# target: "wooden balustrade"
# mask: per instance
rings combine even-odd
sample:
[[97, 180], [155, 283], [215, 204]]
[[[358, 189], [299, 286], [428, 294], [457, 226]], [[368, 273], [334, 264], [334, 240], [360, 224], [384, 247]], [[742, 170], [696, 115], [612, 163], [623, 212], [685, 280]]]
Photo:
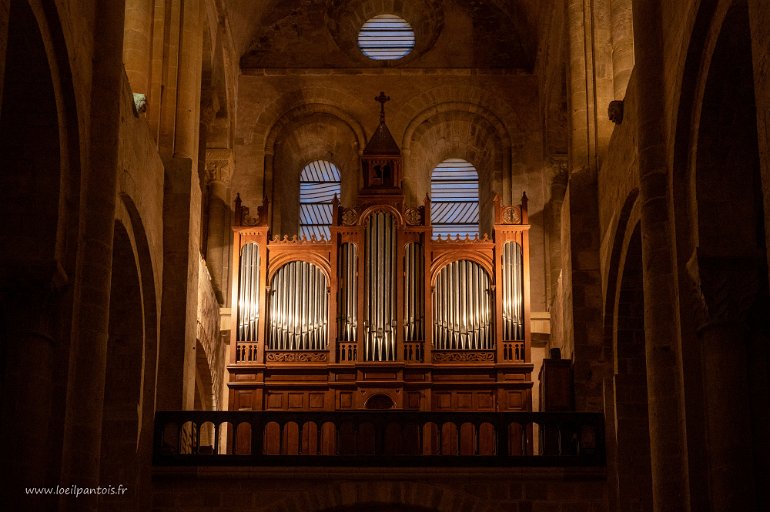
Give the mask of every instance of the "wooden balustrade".
[[424, 358], [423, 351], [423, 342], [404, 342], [404, 361], [411, 362], [423, 362]]
[[525, 362], [525, 346], [523, 341], [507, 341], [503, 343], [503, 357], [504, 361]]
[[252, 363], [257, 361], [258, 342], [237, 342], [236, 347], [236, 362], [241, 364], [246, 363]]
[[341, 342], [338, 343], [337, 362], [345, 363], [350, 362], [355, 362], [357, 359], [357, 342]]
[[[155, 418], [154, 463], [160, 465], [341, 466], [593, 466], [605, 464], [603, 416], [597, 413], [505, 413], [483, 412], [451, 413], [399, 411], [289, 412], [277, 411], [169, 411], [157, 413]], [[537, 450], [532, 439], [538, 435]]]

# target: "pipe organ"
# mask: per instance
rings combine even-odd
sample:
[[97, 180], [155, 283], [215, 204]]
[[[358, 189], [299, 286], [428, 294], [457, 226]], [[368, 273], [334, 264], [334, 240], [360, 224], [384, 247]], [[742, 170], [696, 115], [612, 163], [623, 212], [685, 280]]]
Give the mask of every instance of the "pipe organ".
[[454, 261], [444, 266], [438, 273], [433, 291], [434, 317], [433, 321], [434, 329], [433, 340], [434, 350], [488, 350], [494, 347], [492, 304], [492, 289], [489, 277], [479, 263], [467, 259]]
[[493, 233], [470, 239], [432, 237], [429, 198], [421, 205], [406, 205], [400, 188], [401, 156], [384, 123], [384, 108], [378, 127], [361, 158], [364, 186], [359, 192], [356, 204], [345, 208], [334, 198], [330, 241], [271, 235], [268, 228], [269, 205], [266, 199], [253, 218], [237, 198], [234, 217], [233, 286], [229, 393], [231, 410], [344, 410], [377, 407], [422, 410], [531, 410], [532, 365], [530, 361], [528, 220], [526, 194], [519, 206], [503, 205], [495, 198]]
[[[453, 404], [452, 399], [440, 401], [442, 394], [471, 393], [471, 397], [485, 387], [489, 399], [471, 407], [528, 410], [531, 366], [529, 358], [527, 216], [525, 199], [520, 206], [502, 206], [495, 202], [495, 228], [491, 238], [432, 240], [426, 206], [397, 208], [391, 204], [373, 205], [363, 209], [334, 206], [335, 224], [331, 226], [332, 241], [269, 237], [267, 225], [235, 226], [234, 270], [237, 277], [231, 363], [231, 402], [248, 409], [292, 408], [289, 396], [295, 394], [300, 408], [311, 408], [313, 395], [321, 409], [354, 408], [363, 393], [394, 394], [392, 403], [422, 409], [437, 409], [436, 404]], [[281, 400], [269, 401], [273, 391], [282, 395]]]

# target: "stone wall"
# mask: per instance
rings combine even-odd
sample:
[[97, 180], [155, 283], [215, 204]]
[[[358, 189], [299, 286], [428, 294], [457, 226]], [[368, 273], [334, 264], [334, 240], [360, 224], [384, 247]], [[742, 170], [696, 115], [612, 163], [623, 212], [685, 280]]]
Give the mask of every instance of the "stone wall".
[[253, 469], [221, 468], [207, 468], [198, 470], [160, 469], [154, 472], [153, 510], [157, 512], [197, 511], [312, 512], [347, 510], [415, 510], [437, 512], [471, 511], [478, 512], [545, 512], [549, 511], [602, 512], [607, 510], [607, 490], [603, 471], [590, 469], [555, 469], [511, 468], [506, 470], [417, 468], [407, 469], [358, 468], [352, 469], [299, 470], [295, 468]]
[[208, 388], [198, 390], [199, 394], [208, 398], [208, 400], [201, 399], [201, 405], [208, 409], [219, 410], [221, 406], [225, 374], [226, 352], [220, 333], [220, 326], [219, 305], [205, 261], [201, 256], [199, 260], [198, 289], [198, 322], [197, 339], [200, 344], [195, 347], [203, 349], [203, 353], [196, 353], [197, 369], [200, 375], [205, 372], [207, 379], [203, 382]]

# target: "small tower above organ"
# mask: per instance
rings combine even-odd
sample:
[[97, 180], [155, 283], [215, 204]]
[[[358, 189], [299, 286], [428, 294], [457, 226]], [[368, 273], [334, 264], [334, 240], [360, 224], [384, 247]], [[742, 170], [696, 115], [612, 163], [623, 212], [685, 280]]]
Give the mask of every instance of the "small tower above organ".
[[374, 100], [380, 103], [380, 111], [379, 124], [365, 148], [361, 157], [361, 164], [363, 175], [363, 188], [360, 193], [364, 195], [373, 194], [400, 194], [401, 190], [402, 159], [400, 149], [387, 126], [385, 120], [385, 103], [391, 100], [383, 91]]

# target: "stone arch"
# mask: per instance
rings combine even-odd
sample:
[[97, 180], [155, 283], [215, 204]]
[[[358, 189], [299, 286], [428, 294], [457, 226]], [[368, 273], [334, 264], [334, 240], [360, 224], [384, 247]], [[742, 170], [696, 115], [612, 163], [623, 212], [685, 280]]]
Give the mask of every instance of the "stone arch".
[[16, 491], [29, 481], [54, 486], [59, 474], [50, 457], [62, 444], [64, 387], [57, 384], [67, 379], [67, 362], [70, 335], [65, 321], [72, 307], [72, 287], [65, 287], [75, 273], [80, 197], [79, 134], [66, 43], [55, 8], [36, 2], [19, 1], [9, 3], [4, 11], [7, 33], [0, 56], [4, 63], [0, 70], [0, 151], [2, 158], [0, 177], [0, 213], [5, 221], [0, 229], [0, 366], [2, 373], [1, 416], [15, 421], [3, 423], [0, 433], [6, 439], [12, 439], [0, 457], [0, 463], [13, 468], [2, 487], [0, 500], [12, 508], [55, 509], [55, 499], [25, 497]]
[[74, 247], [73, 232], [77, 230], [76, 212], [80, 193], [79, 186], [78, 135], [74, 97], [69, 76], [66, 48], [58, 21], [52, 11], [44, 9], [36, 3], [15, 2], [9, 14], [9, 35], [4, 73], [14, 78], [6, 81], [2, 93], [2, 141], [3, 166], [0, 211], [7, 220], [3, 233], [14, 243], [4, 243], [0, 256], [14, 262], [20, 258], [56, 260], [68, 270], [74, 254], [64, 254], [69, 248]]
[[[137, 477], [144, 488], [150, 485], [150, 472], [147, 464], [151, 461], [157, 379], [159, 323], [159, 304], [157, 298], [157, 292], [159, 285], [156, 281], [158, 274], [154, 268], [148, 239], [141, 216], [133, 200], [126, 193], [121, 193], [116, 206], [116, 226], [120, 226], [121, 235], [127, 238], [135, 262], [140, 296], [142, 321], [141, 360], [136, 362], [141, 373], [137, 411], [138, 436], [136, 442], [136, 458], [138, 469]], [[139, 503], [149, 507], [148, 497], [138, 496]], [[114, 379], [108, 368], [107, 381]], [[108, 352], [110, 347], [108, 340]]]
[[640, 222], [640, 205], [638, 200], [639, 194], [638, 188], [634, 188], [626, 198], [620, 211], [616, 224], [606, 278], [607, 284], [607, 290], [605, 295], [604, 314], [604, 348], [614, 355], [616, 351], [614, 336], [616, 298], [623, 266], [623, 255], [627, 249], [628, 239], [632, 231], [631, 227]]
[[[238, 123], [245, 143], [235, 151], [237, 163], [231, 184], [232, 190], [239, 192], [245, 204], [260, 204], [265, 196], [273, 191], [274, 146], [279, 134], [285, 130], [285, 123], [319, 112], [338, 118], [356, 135], [350, 137], [350, 144], [359, 154], [365, 145], [365, 132], [356, 119], [348, 113], [358, 111], [363, 108], [361, 98], [349, 94], [341, 88], [321, 87], [299, 87], [287, 91], [269, 103], [261, 110], [239, 112]], [[347, 105], [346, 110], [341, 109], [336, 105]]]
[[356, 135], [356, 141], [359, 145], [359, 151], [363, 150], [365, 138], [364, 130], [358, 121], [344, 110], [340, 109], [337, 105], [351, 105], [349, 109], [355, 111], [362, 105], [361, 97], [351, 95], [341, 88], [303, 87], [286, 92], [265, 107], [253, 121], [253, 127], [258, 146], [268, 153], [275, 139], [270, 137], [272, 133], [277, 134], [276, 128], [281, 128], [283, 124], [290, 123], [293, 118], [301, 117], [311, 112], [325, 112], [338, 117], [348, 123]]
[[433, 117], [439, 114], [449, 112], [467, 112], [477, 116], [492, 127], [492, 129], [504, 147], [510, 147], [511, 143], [511, 137], [503, 121], [490, 109], [482, 105], [465, 102], [453, 101], [447, 101], [429, 107], [419, 113], [410, 120], [405, 129], [402, 141], [402, 151], [410, 151], [416, 131]]
[[265, 145], [265, 152], [268, 154], [275, 154], [275, 145], [280, 136], [288, 127], [304, 117], [316, 114], [327, 114], [336, 118], [347, 125], [356, 138], [351, 142], [358, 148], [360, 152], [365, 145], [365, 136], [363, 128], [358, 121], [346, 112], [335, 105], [323, 103], [306, 103], [286, 111], [271, 127], [267, 135]]
[[688, 426], [691, 494], [695, 506], [762, 508], [770, 504], [770, 493], [756, 483], [770, 478], [770, 467], [761, 461], [770, 459], [770, 442], [752, 433], [770, 418], [767, 408], [758, 404], [770, 401], [768, 346], [770, 335], [765, 323], [770, 311], [768, 304], [767, 228], [763, 223], [766, 206], [760, 192], [762, 177], [760, 167], [748, 7], [744, 0], [705, 2], [694, 16], [693, 29], [683, 70], [681, 95], [677, 119], [672, 178], [680, 271], [682, 340]]
[[[689, 160], [691, 155], [692, 121], [697, 102], [696, 98], [702, 62], [708, 52], [706, 47], [714, 47], [708, 41], [718, 2], [703, 2], [687, 21], [689, 39], [681, 43], [688, 50], [682, 53], [682, 61], [679, 65], [680, 73], [676, 89], [679, 94], [679, 101], [672, 131], [675, 135], [671, 179], [676, 236], [677, 265], [681, 271], [678, 285], [681, 291], [680, 318], [682, 353], [699, 353], [700, 347], [697, 338], [697, 326], [691, 308], [697, 301], [697, 295], [686, 271], [688, 261], [696, 247], [693, 232], [693, 206], [690, 194], [691, 173]], [[702, 370], [697, 357], [683, 357], [684, 387], [688, 421], [687, 435], [692, 448], [688, 451], [690, 486], [690, 495], [693, 508], [708, 509], [708, 489], [706, 469], [704, 414], [702, 391]]]
[[[761, 483], [770, 477], [770, 469], [765, 461], [770, 454], [770, 443], [755, 430], [770, 419], [766, 404], [770, 397], [766, 375], [770, 367], [768, 344], [768, 296], [767, 239], [761, 181], [748, 7], [741, 1], [732, 2], [724, 16], [702, 85], [702, 95], [696, 108], [692, 182], [697, 226], [697, 249], [691, 260], [691, 269], [697, 264], [697, 281], [705, 309], [698, 332], [701, 349], [710, 489], [710, 497], [715, 508], [769, 506], [770, 496]], [[756, 322], [761, 316], [765, 319], [762, 327]]]
[[638, 221], [626, 236], [621, 260], [618, 287], [615, 299], [613, 320], [615, 369], [613, 383], [614, 405], [614, 419], [616, 464], [613, 476], [617, 493], [615, 497], [618, 510], [649, 510], [652, 506], [651, 500], [652, 494], [647, 388], [646, 344], [644, 326], [644, 307], [641, 237], [640, 223]]
[[145, 398], [142, 392], [145, 328], [140, 272], [135, 249], [126, 226], [116, 220], [113, 248], [106, 375], [104, 397], [100, 459], [100, 479], [105, 482], [124, 481], [130, 490], [117, 501], [115, 497], [101, 496], [100, 501], [127, 511], [137, 504], [140, 497], [135, 490], [141, 488], [139, 483], [142, 461], [139, 453], [142, 430], [142, 408]]
[[449, 158], [460, 158], [474, 165], [479, 175], [480, 232], [491, 233], [493, 212], [492, 203], [495, 194], [504, 195], [503, 177], [508, 176], [510, 148], [508, 134], [503, 125], [494, 115], [483, 109], [464, 109], [461, 104], [440, 106], [423, 113], [408, 127], [404, 137], [405, 156], [407, 156], [403, 184], [407, 203], [419, 204], [430, 191], [431, 174], [436, 165]]
[[[509, 135], [501, 139], [515, 149], [524, 142], [523, 127], [532, 125], [527, 124], [528, 120], [520, 110], [515, 108], [505, 99], [474, 86], [444, 85], [425, 90], [408, 99], [402, 106], [389, 116], [389, 125], [408, 127], [421, 117], [429, 117], [435, 113], [445, 110], [465, 110], [487, 117], [489, 121], [502, 127]], [[404, 148], [408, 149], [407, 145], [407, 135], [403, 137]]]
[[643, 277], [641, 247], [639, 190], [634, 187], [625, 199], [616, 221], [606, 277], [606, 288], [604, 310], [604, 350], [612, 357], [612, 371], [608, 373], [604, 383], [608, 465], [608, 479], [610, 483], [610, 499], [616, 510], [639, 509], [652, 509], [648, 499], [652, 496], [648, 426], [644, 318]]
[[[284, 234], [296, 234], [299, 223], [299, 180], [302, 169], [311, 161], [324, 160], [333, 163], [340, 170], [341, 184], [341, 204], [353, 205], [359, 186], [359, 151], [363, 144], [363, 132], [354, 120], [339, 109], [323, 105], [307, 105], [293, 110], [279, 122], [268, 138], [270, 145], [266, 150], [273, 154], [270, 168], [266, 170], [265, 181], [273, 184], [269, 189], [273, 206], [271, 213], [273, 232]], [[272, 169], [281, 169], [281, 173], [274, 173]]]

